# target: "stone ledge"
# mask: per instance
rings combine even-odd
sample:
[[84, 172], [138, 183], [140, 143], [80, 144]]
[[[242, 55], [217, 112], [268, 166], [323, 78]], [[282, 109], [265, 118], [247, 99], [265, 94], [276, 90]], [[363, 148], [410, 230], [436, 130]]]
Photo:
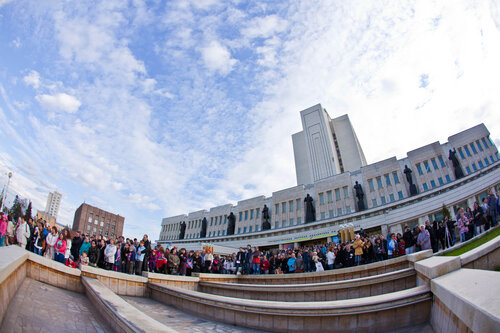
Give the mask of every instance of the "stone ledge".
[[381, 295], [352, 299], [333, 301], [311, 302], [286, 302], [243, 299], [215, 295], [192, 291], [187, 291], [183, 289], [152, 283], [148, 285], [151, 290], [203, 304], [206, 306], [213, 306], [247, 312], [272, 315], [293, 316], [309, 316], [313, 315], [318, 316], [343, 315], [381, 311], [430, 300], [432, 297], [429, 286], [420, 286], [396, 292]]
[[0, 284], [4, 282], [13, 273], [28, 259], [29, 251], [22, 249], [16, 245], [10, 245], [12, 246], [0, 247]]
[[415, 270], [426, 278], [431, 279], [441, 276], [461, 268], [460, 257], [447, 257], [435, 256], [420, 261], [415, 263]]
[[124, 300], [102, 284], [99, 280], [86, 277], [82, 277], [82, 282], [85, 287], [87, 294], [98, 310], [107, 314], [103, 316], [110, 324], [116, 332], [166, 332], [171, 333], [178, 332], [148, 316]]
[[28, 260], [43, 266], [47, 267], [65, 274], [67, 274], [75, 276], [81, 276], [81, 271], [78, 269], [69, 267], [61, 263], [41, 256], [30, 252], [27, 253], [29, 253]]
[[500, 293], [500, 273], [491, 271], [467, 269], [462, 269], [443, 276], [439, 277], [431, 281], [431, 289], [434, 295], [454, 314], [459, 318], [474, 332], [498, 332], [500, 327], [500, 299], [498, 296]]
[[147, 278], [170, 281], [183, 282], [198, 283], [200, 279], [199, 277], [180, 276], [174, 275], [156, 273], [148, 272], [143, 272], [142, 275], [143, 276]]
[[401, 270], [365, 277], [346, 280], [301, 284], [287, 284], [281, 285], [275, 284], [271, 285], [251, 284], [235, 283], [204, 281], [200, 281], [199, 285], [224, 289], [232, 289], [269, 292], [280, 292], [315, 291], [328, 289], [329, 290], [335, 289], [352, 288], [391, 281], [416, 275], [413, 268], [409, 268]]
[[471, 262], [475, 261], [480, 258], [493, 252], [500, 247], [500, 236], [497, 237], [482, 245], [463, 254], [458, 257], [460, 257], [461, 265], [464, 266]]
[[431, 250], [423, 250], [425, 251], [421, 251], [407, 255], [406, 256], [407, 260], [410, 262], [414, 263], [421, 260], [428, 258], [433, 256], [433, 251]]
[[147, 283], [148, 279], [145, 277], [136, 275], [132, 275], [124, 273], [114, 272], [114, 271], [97, 268], [89, 266], [82, 266], [81, 269], [82, 275], [87, 275], [83, 273], [87, 273], [98, 276], [102, 276], [116, 279], [130, 281], [143, 283]]

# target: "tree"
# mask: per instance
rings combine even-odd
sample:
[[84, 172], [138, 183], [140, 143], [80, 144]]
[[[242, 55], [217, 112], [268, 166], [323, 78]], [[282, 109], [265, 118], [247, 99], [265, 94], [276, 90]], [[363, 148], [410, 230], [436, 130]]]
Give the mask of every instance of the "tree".
[[13, 205], [10, 211], [14, 219], [14, 220], [16, 224], [19, 217], [23, 217], [23, 214], [19, 196], [17, 195], [16, 194]]
[[32, 205], [31, 201], [30, 201], [26, 210], [25, 216], [25, 220], [28, 221], [32, 218]]
[[446, 207], [444, 203], [442, 209], [443, 220], [445, 217], [449, 217], [447, 218], [451, 219], [451, 214], [447, 207]]

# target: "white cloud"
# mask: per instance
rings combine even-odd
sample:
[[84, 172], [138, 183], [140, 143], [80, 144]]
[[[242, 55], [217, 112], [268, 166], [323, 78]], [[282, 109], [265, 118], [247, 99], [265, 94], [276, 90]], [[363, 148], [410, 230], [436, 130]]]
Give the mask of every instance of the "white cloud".
[[255, 38], [259, 37], [266, 38], [271, 36], [277, 33], [285, 31], [287, 28], [287, 22], [276, 15], [271, 15], [263, 17], [259, 17], [252, 19], [246, 27], [242, 31], [243, 35], [249, 38]]
[[31, 86], [36, 89], [38, 89], [40, 85], [40, 75], [37, 71], [33, 70], [29, 72], [29, 74], [23, 77], [23, 81], [24, 81], [26, 85]]
[[63, 93], [59, 93], [54, 95], [46, 95], [48, 94], [37, 95], [36, 98], [42, 107], [50, 111], [54, 111], [55, 112], [60, 111], [70, 113], [74, 113], [78, 110], [81, 105], [81, 103], [78, 99], [73, 96]]
[[8, 3], [14, 1], [12, 0], [0, 0], [0, 8], [5, 5], [8, 4]]
[[22, 44], [19, 37], [18, 37], [11, 42], [11, 43], [15, 48], [19, 48]]
[[232, 70], [234, 65], [236, 64], [237, 60], [232, 58], [230, 53], [227, 48], [222, 45], [217, 41], [212, 41], [206, 46], [201, 49], [202, 57], [205, 65], [210, 71], [214, 72], [218, 72], [222, 75], [228, 75]]

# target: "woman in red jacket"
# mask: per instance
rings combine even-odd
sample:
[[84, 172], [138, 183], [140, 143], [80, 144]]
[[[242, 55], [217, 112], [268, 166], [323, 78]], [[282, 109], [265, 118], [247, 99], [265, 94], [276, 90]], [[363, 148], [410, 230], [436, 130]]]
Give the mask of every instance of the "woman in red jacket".
[[55, 260], [62, 263], [63, 265], [65, 262], [66, 242], [66, 240], [63, 234], [64, 233], [60, 233], [55, 245]]

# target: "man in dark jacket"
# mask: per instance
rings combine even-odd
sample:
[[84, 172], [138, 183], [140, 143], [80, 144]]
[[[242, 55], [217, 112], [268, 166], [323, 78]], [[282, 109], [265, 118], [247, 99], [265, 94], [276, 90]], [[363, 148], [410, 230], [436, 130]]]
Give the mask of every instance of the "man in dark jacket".
[[143, 261], [143, 266], [142, 271], [149, 271], [149, 267], [148, 262], [149, 264], [149, 259], [152, 253], [151, 243], [148, 238], [148, 235], [144, 235], [143, 237], [144, 247], [146, 248], [145, 253], [145, 255]]
[[410, 254], [414, 253], [415, 247], [414, 249], [415, 241], [413, 235], [408, 226], [405, 227], [405, 231], [403, 234], [403, 239], [405, 243], [405, 252], [406, 254]]
[[83, 242], [82, 238], [80, 236], [80, 232], [78, 231], [77, 230], [76, 234], [71, 243], [71, 255], [73, 255], [74, 259], [74, 261], [78, 261], [79, 257], [79, 251], [81, 246]]
[[245, 265], [244, 266], [246, 253], [243, 248], [244, 247], [240, 247], [239, 252], [237, 253], [235, 266], [236, 268], [236, 272], [239, 272], [244, 273], [244, 269]]
[[251, 274], [251, 269], [252, 255], [253, 251], [252, 250], [251, 245], [247, 245], [247, 247], [245, 257], [245, 274]]

